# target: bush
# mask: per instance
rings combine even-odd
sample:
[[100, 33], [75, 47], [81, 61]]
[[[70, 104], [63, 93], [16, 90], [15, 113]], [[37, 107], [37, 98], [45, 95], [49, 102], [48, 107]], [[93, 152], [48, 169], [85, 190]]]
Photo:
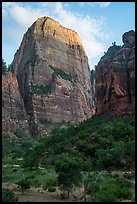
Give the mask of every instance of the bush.
[[109, 184], [109, 185], [103, 188], [97, 193], [96, 192], [94, 197], [96, 202], [116, 202], [118, 201], [117, 197], [116, 193], [117, 195], [117, 189], [116, 185], [112, 184]]
[[129, 188], [127, 187], [123, 187], [123, 188], [119, 190], [119, 197], [122, 199], [132, 199], [133, 195], [133, 194]]
[[57, 179], [54, 177], [49, 177], [47, 180], [47, 186], [50, 186], [48, 187], [52, 186], [56, 186], [57, 184]]
[[130, 179], [133, 179], [135, 176], [135, 172], [130, 173], [126, 173], [125, 171], [124, 178], [132, 180]]
[[48, 188], [57, 186], [57, 178], [55, 177], [47, 177], [47, 179], [45, 179], [45, 181], [43, 185], [43, 189], [46, 190]]
[[[98, 183], [99, 189], [93, 193], [91, 195], [91, 200], [95, 199], [96, 202], [117, 202], [123, 199], [132, 199], [133, 195], [132, 190], [131, 192], [132, 183], [126, 179], [122, 178], [114, 178], [116, 177], [111, 175], [107, 178], [110, 178], [108, 179], [103, 176], [105, 178], [101, 181], [103, 182]], [[105, 182], [102, 181], [105, 180]]]
[[26, 132], [27, 131], [21, 128], [17, 128], [15, 132], [15, 135], [19, 138], [25, 138], [29, 137], [29, 134]]
[[21, 189], [22, 190], [22, 194], [23, 196], [24, 190], [28, 190], [31, 186], [31, 181], [28, 179], [23, 179], [17, 182], [17, 183]]
[[18, 199], [13, 192], [14, 191], [12, 191], [9, 189], [4, 188], [3, 190], [2, 188], [2, 202], [17, 202], [18, 200]]
[[[38, 179], [34, 179], [33, 182], [33, 186], [37, 188], [41, 186], [41, 185]], [[43, 189], [44, 189], [44, 188], [43, 187]]]
[[49, 187], [48, 190], [48, 192], [55, 192], [56, 190], [56, 188], [54, 187]]

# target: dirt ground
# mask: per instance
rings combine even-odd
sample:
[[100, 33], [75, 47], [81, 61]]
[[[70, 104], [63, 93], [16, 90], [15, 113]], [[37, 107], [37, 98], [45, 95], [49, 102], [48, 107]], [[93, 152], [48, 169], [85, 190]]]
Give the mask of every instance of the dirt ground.
[[46, 190], [41, 189], [43, 188], [31, 188], [22, 195], [20, 189], [18, 189], [16, 184], [12, 184], [4, 183], [2, 185], [3, 188], [9, 187], [7, 188], [14, 190], [15, 195], [19, 198], [18, 202], [81, 202], [84, 200], [80, 200], [81, 194], [82, 196], [83, 189], [81, 188], [77, 189], [74, 193], [77, 199], [75, 201], [74, 198], [70, 193], [70, 198], [62, 199], [61, 200], [60, 192], [57, 187], [56, 192], [49, 192]]
[[[74, 194], [76, 197], [75, 201], [74, 198], [71, 193], [70, 196], [70, 197], [65, 199], [61, 199], [61, 195], [60, 197], [61, 191], [57, 188], [56, 187], [56, 192], [48, 192], [47, 190], [43, 190], [43, 188], [36, 188], [32, 187], [27, 191], [25, 191], [23, 195], [22, 195], [21, 191], [16, 184], [2, 183], [2, 188], [8, 188], [14, 191], [15, 195], [19, 198], [18, 202], [85, 202], [83, 201], [85, 200], [81, 199], [83, 194], [83, 188], [77, 188], [75, 192], [74, 190]], [[130, 200], [124, 200], [120, 202], [133, 202]], [[86, 197], [86, 201], [89, 202], [90, 202], [90, 197]]]

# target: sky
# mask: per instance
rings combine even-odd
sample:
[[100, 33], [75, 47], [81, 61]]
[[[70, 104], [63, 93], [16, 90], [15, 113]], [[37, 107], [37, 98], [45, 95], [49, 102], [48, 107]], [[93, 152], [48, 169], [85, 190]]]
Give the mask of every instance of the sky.
[[39, 18], [44, 16], [48, 16], [59, 22], [62, 25], [77, 32], [82, 42], [89, 60], [90, 70], [94, 69], [94, 66], [97, 65], [100, 59], [111, 45], [114, 41], [118, 45], [122, 45], [122, 35], [126, 32], [130, 30], [135, 30], [135, 2], [2, 2], [2, 56], [5, 62], [9, 65], [13, 61], [14, 55], [19, 47], [22, 40], [23, 36], [30, 26]]

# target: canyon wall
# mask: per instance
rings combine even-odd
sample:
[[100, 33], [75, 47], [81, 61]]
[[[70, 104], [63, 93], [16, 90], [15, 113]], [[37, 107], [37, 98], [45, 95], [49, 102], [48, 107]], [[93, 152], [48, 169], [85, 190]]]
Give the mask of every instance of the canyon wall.
[[96, 108], [96, 114], [98, 115], [102, 113], [109, 112], [110, 112], [116, 117], [121, 115], [128, 114], [134, 114], [135, 110], [135, 32], [132, 30], [123, 34], [122, 39], [124, 44], [121, 46], [117, 46], [115, 42], [113, 44], [108, 50], [105, 54], [100, 60], [95, 70], [95, 86]]
[[42, 17], [37, 20], [27, 31], [24, 36], [19, 49], [15, 55], [12, 65], [14, 69], [14, 76], [17, 76], [19, 87], [25, 106], [27, 113], [29, 116], [29, 123], [32, 130], [35, 130], [40, 120], [44, 119], [45, 120], [54, 122], [69, 121], [76, 123], [89, 118], [94, 114], [94, 108], [92, 96], [92, 90], [90, 78], [90, 71], [86, 54], [80, 39], [77, 33], [60, 25], [59, 23], [48, 17]]
[[27, 129], [28, 127], [27, 120], [27, 116], [25, 110], [23, 101], [20, 94], [17, 80], [15, 76], [14, 75], [13, 77], [11, 72], [8, 72], [4, 75], [2, 75], [2, 132], [14, 132], [17, 130], [15, 129], [22, 128]]

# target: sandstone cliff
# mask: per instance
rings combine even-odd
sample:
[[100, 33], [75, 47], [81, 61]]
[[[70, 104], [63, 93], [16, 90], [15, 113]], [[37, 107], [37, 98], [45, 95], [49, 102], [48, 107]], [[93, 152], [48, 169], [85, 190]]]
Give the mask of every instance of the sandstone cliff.
[[94, 112], [92, 96], [92, 89], [90, 79], [90, 72], [88, 63], [88, 59], [77, 33], [60, 25], [59, 23], [48, 17], [42, 17], [35, 22], [28, 30], [25, 34], [19, 49], [15, 55], [12, 65], [14, 69], [14, 76], [17, 76], [19, 87], [25, 106], [27, 113], [29, 116], [29, 123], [32, 130], [37, 129], [37, 125], [41, 119], [45, 119], [48, 121], [57, 122], [64, 121], [79, 122], [92, 116]]
[[26, 129], [28, 127], [27, 122], [27, 118], [25, 110], [23, 101], [19, 92], [18, 84], [17, 80], [15, 76], [14, 75], [13, 77], [11, 72], [8, 72], [4, 75], [2, 75], [2, 131], [5, 132], [12, 132], [16, 131], [17, 128], [24, 128]]
[[132, 29], [131, 31], [125, 33], [122, 37], [123, 42], [123, 46], [118, 46], [114, 44], [114, 45], [110, 47], [106, 53], [100, 60], [95, 70], [95, 86], [96, 106], [96, 113], [97, 115], [105, 112], [111, 111], [113, 116], [119, 116], [125, 114], [133, 114], [135, 110], [135, 55], [135, 33]]

